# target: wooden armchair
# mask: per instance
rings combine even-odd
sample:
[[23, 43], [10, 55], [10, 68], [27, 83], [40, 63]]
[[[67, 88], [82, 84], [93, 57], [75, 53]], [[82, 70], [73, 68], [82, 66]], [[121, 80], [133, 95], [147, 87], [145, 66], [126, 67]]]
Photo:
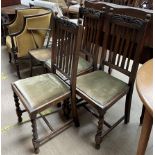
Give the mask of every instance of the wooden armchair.
[[[79, 51], [81, 36], [81, 26], [78, 26], [70, 22], [63, 19], [57, 18], [59, 17], [54, 17], [53, 22], [54, 22], [53, 31], [52, 61], [52, 71], [53, 73], [36, 76], [16, 81], [12, 84], [12, 88], [14, 93], [14, 97], [18, 119], [18, 123], [22, 122], [22, 113], [26, 111], [29, 115], [31, 120], [33, 136], [32, 140], [34, 148], [35, 153], [39, 153], [39, 147], [44, 143], [49, 140], [63, 131], [71, 125], [72, 120], [67, 121], [64, 125], [57, 129], [54, 129], [43, 115], [41, 115], [46, 124], [50, 128], [51, 132], [48, 136], [44, 137], [38, 137], [37, 126], [36, 122], [37, 120], [37, 115], [46, 109], [62, 101], [67, 109], [67, 115], [68, 113], [68, 98], [72, 99], [71, 100], [71, 104], [75, 102], [74, 98], [71, 96], [75, 96], [75, 80], [79, 55]], [[69, 79], [71, 82], [70, 86], [67, 84], [55, 74], [56, 69]], [[25, 108], [25, 110], [21, 110], [20, 108], [19, 99]], [[75, 110], [75, 107], [71, 109]], [[73, 106], [76, 104], [72, 104]]]
[[[102, 51], [101, 62], [100, 64], [102, 69], [77, 77], [76, 86], [76, 90], [77, 94], [89, 104], [98, 113], [92, 113], [99, 119], [98, 123], [97, 132], [95, 137], [96, 145], [96, 149], [99, 149], [102, 141], [103, 137], [122, 121], [125, 120], [125, 124], [129, 122], [131, 102], [132, 97], [133, 89], [136, 73], [138, 68], [140, 55], [142, 51], [144, 41], [147, 22], [141, 19], [138, 19], [133, 17], [116, 14], [107, 16], [105, 28], [104, 26], [102, 30], [106, 33], [102, 39]], [[120, 99], [126, 95], [125, 110], [124, 114], [117, 122], [112, 125], [107, 122], [104, 118], [107, 111]], [[129, 79], [127, 83], [109, 74], [102, 70], [105, 65], [129, 77]], [[103, 124], [107, 126], [108, 130], [103, 133]], [[135, 54], [134, 55], [133, 63], [131, 63], [131, 54]], [[77, 118], [78, 121], [78, 115]]]
[[16, 16], [15, 20], [11, 23], [7, 25], [8, 32], [8, 36], [6, 38], [6, 45], [8, 49], [10, 61], [8, 62], [11, 62], [12, 55], [13, 56], [17, 71], [17, 74], [20, 79], [21, 77], [20, 78], [19, 64], [20, 62], [28, 58], [28, 52], [31, 48], [32, 49], [43, 46], [46, 34], [46, 32], [41, 30], [39, 30], [33, 33], [30, 30], [29, 32], [29, 28], [34, 29], [40, 28], [47, 29], [49, 28], [50, 21], [51, 15], [51, 11], [45, 9], [37, 8], [30, 8], [28, 9], [21, 9], [16, 11]]

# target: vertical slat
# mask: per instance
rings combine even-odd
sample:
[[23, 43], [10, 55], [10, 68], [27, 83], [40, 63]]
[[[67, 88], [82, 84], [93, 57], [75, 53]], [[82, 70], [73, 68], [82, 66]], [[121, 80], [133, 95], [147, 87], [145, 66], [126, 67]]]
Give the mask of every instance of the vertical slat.
[[111, 26], [111, 30], [110, 35], [111, 33], [111, 38], [110, 43], [111, 41], [110, 48], [109, 52], [110, 51], [109, 53], [108, 62], [111, 63], [111, 61], [113, 50], [115, 39], [115, 35], [113, 35], [115, 30], [115, 24], [112, 24]]
[[116, 35], [116, 41], [114, 47], [112, 61], [112, 63], [115, 64], [117, 52], [119, 51], [119, 47], [120, 39], [121, 35], [120, 37], [119, 27], [117, 26], [115, 26], [115, 31], [114, 35]]
[[125, 28], [123, 27], [119, 30], [121, 30], [121, 42], [120, 47], [118, 52], [117, 65], [118, 66], [119, 66], [121, 55], [121, 54], [123, 50], [123, 46], [125, 42], [124, 37], [123, 36], [125, 32]]
[[126, 42], [124, 49], [124, 52], [122, 56], [123, 57], [122, 60], [121, 64], [121, 68], [125, 69], [125, 64], [127, 57], [128, 49], [130, 45], [130, 41], [131, 35], [130, 36], [131, 32], [130, 34], [131, 31], [128, 29], [126, 29], [126, 34], [125, 32], [126, 36], [125, 34]]
[[133, 39], [136, 33], [135, 29], [134, 31], [133, 29], [132, 31], [131, 35], [132, 33], [130, 41], [130, 46], [128, 54], [128, 57], [126, 69], [127, 71], [129, 68], [129, 66], [130, 62], [133, 49], [133, 48], [135, 44], [132, 39], [132, 37]]

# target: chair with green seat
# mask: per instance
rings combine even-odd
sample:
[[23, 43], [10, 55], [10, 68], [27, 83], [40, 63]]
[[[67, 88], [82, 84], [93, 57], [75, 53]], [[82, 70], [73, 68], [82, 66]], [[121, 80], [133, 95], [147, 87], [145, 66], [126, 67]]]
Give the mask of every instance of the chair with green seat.
[[28, 52], [31, 48], [32, 49], [39, 47], [39, 48], [43, 46], [45, 40], [46, 32], [42, 30], [35, 31], [33, 34], [29, 29], [48, 29], [49, 27], [51, 16], [51, 11], [47, 10], [48, 9], [36, 8], [28, 8], [26, 9], [22, 9], [16, 10], [16, 17], [14, 21], [11, 24], [7, 25], [8, 32], [8, 36], [6, 38], [6, 45], [8, 49], [10, 60], [11, 63], [11, 59], [13, 55], [15, 66], [16, 64], [17, 74], [20, 79], [21, 78], [20, 76], [19, 65], [21, 61], [28, 59]]
[[[71, 103], [75, 102], [74, 98], [71, 96], [75, 96], [75, 80], [76, 76], [79, 53], [80, 42], [82, 33], [81, 32], [82, 30], [80, 25], [78, 26], [66, 20], [57, 17], [53, 17], [54, 26], [53, 29], [53, 38], [52, 55], [53, 59], [52, 64], [52, 73], [44, 74], [24, 79], [16, 81], [12, 84], [12, 88], [14, 93], [14, 97], [18, 119], [18, 122], [22, 122], [22, 113], [27, 111], [31, 120], [32, 126], [33, 138], [32, 140], [34, 147], [35, 154], [39, 152], [39, 147], [44, 143], [60, 133], [70, 126], [73, 120], [68, 120], [65, 124], [57, 129], [54, 129], [50, 124], [45, 117], [41, 115], [50, 129], [51, 131], [47, 136], [43, 137], [38, 137], [38, 133], [36, 121], [38, 113], [39, 114], [46, 109], [62, 101], [66, 105], [69, 97], [71, 99]], [[72, 82], [70, 86], [66, 83], [59, 77], [55, 73], [57, 69], [60, 72], [65, 76]], [[19, 99], [25, 108], [25, 111], [20, 109]], [[61, 43], [60, 39], [63, 40]], [[71, 48], [67, 50], [70, 46]], [[60, 49], [59, 47], [63, 47]], [[63, 57], [59, 56], [63, 55]], [[76, 108], [71, 108], [74, 109]], [[66, 110], [65, 111], [66, 114]]]
[[[92, 109], [88, 109], [91, 113], [94, 109], [93, 113], [98, 119], [97, 132], [95, 138], [96, 146], [95, 144], [96, 149], [99, 149], [101, 143], [104, 136], [108, 133], [121, 122], [122, 122], [124, 119], [125, 123], [129, 123], [131, 102], [134, 84], [135, 79], [139, 63], [140, 58], [144, 44], [145, 33], [146, 31], [147, 21], [133, 17], [116, 14], [112, 15], [107, 15], [106, 24], [104, 28], [107, 28], [102, 30], [106, 33], [102, 39], [102, 47], [101, 66], [101, 70], [95, 70], [95, 71], [84, 75], [78, 76], [76, 82], [76, 91], [78, 95], [88, 103]], [[106, 113], [114, 104], [118, 103], [117, 101], [121, 99], [121, 98], [126, 95], [125, 107], [125, 111], [122, 117], [115, 123], [111, 125], [104, 118]], [[105, 68], [104, 65], [128, 77], [128, 81], [124, 82], [120, 76], [117, 78], [103, 70]], [[103, 125], [105, 125], [109, 128], [104, 133], [103, 131]], [[131, 55], [134, 57], [132, 61]], [[77, 118], [78, 121], [78, 115]]]
[[[77, 74], [78, 76], [89, 72], [93, 70], [95, 69], [93, 68], [97, 68], [98, 59], [99, 37], [99, 33], [100, 33], [103, 21], [101, 21], [102, 17], [104, 13], [103, 12], [92, 9], [87, 8], [83, 8], [81, 7], [79, 11], [80, 13], [79, 23], [80, 22], [82, 22], [81, 20], [83, 19], [83, 28], [81, 44], [80, 51], [80, 55], [78, 65], [78, 69]], [[51, 67], [51, 59], [50, 59], [46, 61], [45, 64], [49, 70]]]

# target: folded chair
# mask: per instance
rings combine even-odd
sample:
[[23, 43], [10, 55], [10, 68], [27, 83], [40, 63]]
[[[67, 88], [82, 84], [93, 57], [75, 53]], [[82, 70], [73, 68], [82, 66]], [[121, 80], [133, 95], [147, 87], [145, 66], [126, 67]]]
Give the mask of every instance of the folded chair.
[[13, 55], [15, 66], [16, 64], [17, 74], [20, 79], [19, 63], [28, 58], [28, 52], [31, 48], [32, 49], [39, 47], [39, 48], [43, 46], [46, 34], [46, 32], [41, 30], [35, 31], [34, 33], [28, 29], [35, 29], [40, 28], [45, 29], [49, 28], [50, 21], [51, 15], [51, 11], [45, 9], [37, 8], [27, 8], [29, 9], [24, 9], [16, 10], [16, 17], [15, 19], [11, 24], [7, 25], [8, 31], [8, 35], [6, 38], [6, 45], [8, 49], [10, 61], [11, 63], [11, 59]]
[[[12, 88], [14, 93], [14, 97], [18, 119], [18, 123], [22, 122], [22, 114], [24, 111], [28, 112], [31, 120], [33, 136], [32, 140], [34, 147], [34, 152], [37, 153], [39, 152], [39, 147], [44, 143], [61, 132], [63, 131], [71, 125], [72, 120], [70, 120], [64, 124], [64, 125], [57, 129], [52, 128], [45, 117], [46, 116], [42, 116], [48, 126], [51, 130], [51, 132], [48, 136], [40, 138], [38, 136], [37, 124], [36, 123], [37, 115], [41, 113], [44, 110], [62, 101], [66, 105], [66, 100], [71, 99], [71, 103], [76, 102], [71, 98], [75, 99], [71, 96], [75, 96], [75, 79], [77, 70], [77, 66], [79, 54], [79, 50], [81, 37], [81, 26], [78, 26], [68, 21], [61, 19], [57, 17], [53, 17], [53, 35], [52, 58], [52, 72], [54, 73], [44, 74], [16, 81], [12, 84]], [[56, 69], [69, 79], [71, 82], [70, 86], [67, 84], [55, 74]], [[25, 111], [20, 109], [19, 99], [25, 108]], [[71, 104], [74, 106], [76, 104]], [[72, 107], [72, 109], [76, 109], [74, 108]]]
[[[127, 76], [129, 80], [126, 84], [120, 77], [119, 79], [107, 73], [103, 70], [96, 70], [93, 72], [83, 75], [77, 77], [76, 84], [76, 93], [90, 105], [98, 113], [92, 113], [99, 119], [98, 123], [97, 132], [95, 138], [96, 145], [96, 149], [99, 149], [103, 138], [110, 131], [124, 119], [126, 124], [129, 122], [130, 110], [134, 83], [139, 63], [139, 59], [142, 51], [144, 41], [147, 22], [144, 20], [128, 16], [116, 14], [112, 15], [107, 15], [105, 30], [101, 30], [106, 32], [102, 40], [102, 45], [101, 68], [104, 68], [105, 65]], [[125, 111], [124, 115], [116, 122], [112, 125], [107, 122], [104, 119], [107, 110], [113, 106], [120, 99], [124, 96], [126, 94]], [[103, 124], [105, 124], [109, 129], [103, 133]], [[135, 54], [134, 55], [133, 63], [131, 63], [131, 54]], [[93, 111], [90, 108], [89, 111]], [[78, 122], [78, 115], [77, 120]]]

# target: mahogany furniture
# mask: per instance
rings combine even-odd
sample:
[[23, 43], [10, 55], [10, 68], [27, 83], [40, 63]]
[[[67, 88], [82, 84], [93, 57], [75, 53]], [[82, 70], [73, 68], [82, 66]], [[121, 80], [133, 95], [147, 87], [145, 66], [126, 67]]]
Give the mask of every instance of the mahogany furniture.
[[[77, 69], [81, 36], [81, 27], [66, 20], [57, 17], [53, 17], [53, 33], [52, 38], [53, 36], [52, 53], [52, 71], [53, 73], [36, 76], [16, 81], [16, 82], [12, 83], [12, 88], [14, 93], [14, 97], [18, 119], [18, 123], [22, 122], [22, 112], [28, 112], [31, 120], [32, 126], [33, 138], [32, 140], [34, 148], [35, 153], [39, 153], [39, 147], [44, 143], [63, 131], [70, 126], [72, 120], [67, 121], [64, 125], [57, 129], [54, 129], [43, 115], [41, 115], [46, 124], [50, 128], [51, 132], [48, 136], [40, 138], [38, 137], [36, 120], [38, 114], [39, 114], [46, 109], [62, 101], [63, 101], [65, 110], [67, 108], [67, 114], [69, 113], [68, 98], [71, 99], [71, 103], [75, 102], [73, 96], [75, 96], [75, 80]], [[56, 69], [69, 79], [71, 82], [70, 86], [64, 82], [61, 78], [56, 75]], [[25, 109], [26, 110], [21, 110], [20, 107], [19, 98]], [[71, 106], [74, 112], [75, 104], [71, 104]], [[75, 125], [78, 125], [75, 119]], [[73, 118], [75, 118], [74, 116], [73, 114]]]
[[149, 138], [152, 126], [153, 120], [153, 60], [154, 59], [150, 60], [144, 64], [142, 66], [139, 70], [137, 74], [136, 81], [136, 86], [139, 96], [145, 107], [145, 110], [143, 123], [140, 137], [137, 151], [137, 155], [144, 155], [145, 153], [145, 152]]
[[[102, 51], [101, 62], [100, 66], [101, 70], [97, 70], [97, 69], [93, 72], [77, 77], [76, 86], [76, 90], [77, 94], [95, 109], [98, 113], [92, 113], [99, 119], [98, 123], [97, 132], [95, 137], [96, 147], [98, 150], [100, 147], [100, 145], [104, 136], [108, 133], [123, 120], [127, 123], [129, 122], [130, 111], [133, 88], [137, 70], [138, 68], [140, 55], [142, 51], [145, 36], [147, 21], [133, 17], [117, 14], [113, 14], [115, 15], [103, 16], [103, 20], [107, 18], [105, 27], [104, 25], [101, 31], [104, 31], [104, 36], [102, 39]], [[125, 111], [124, 115], [116, 122], [112, 125], [108, 123], [104, 120], [104, 116], [107, 110], [115, 104], [118, 100], [124, 96], [126, 94]], [[102, 70], [105, 65], [129, 77], [128, 83], [122, 81], [116, 78]], [[109, 129], [103, 133], [103, 124], [105, 124]], [[131, 54], [134, 54], [133, 64], [131, 64]], [[103, 33], [99, 33], [102, 35], [103, 36]], [[77, 118], [78, 121], [78, 115]]]

